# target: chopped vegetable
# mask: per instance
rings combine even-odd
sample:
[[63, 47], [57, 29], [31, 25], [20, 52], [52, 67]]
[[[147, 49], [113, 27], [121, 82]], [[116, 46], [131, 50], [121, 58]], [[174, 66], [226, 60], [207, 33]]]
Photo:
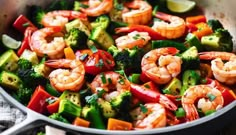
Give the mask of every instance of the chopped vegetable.
[[71, 118], [80, 117], [82, 109], [81, 107], [75, 104], [71, 101], [67, 99], [60, 99], [60, 102], [58, 112], [59, 113], [63, 116], [67, 118]]
[[11, 72], [7, 71], [2, 71], [0, 74], [0, 85], [4, 87], [9, 89], [18, 90], [20, 87], [22, 83], [21, 79], [15, 74]]
[[116, 119], [112, 118], [110, 118], [109, 117], [108, 122], [107, 130], [131, 130], [132, 128], [132, 123]]
[[59, 113], [53, 113], [53, 114], [49, 116], [49, 118], [62, 122], [66, 123], [70, 123], [67, 119], [60, 115], [62, 114]]
[[187, 50], [180, 54], [180, 56], [182, 60], [183, 61], [181, 66], [182, 70], [191, 69], [198, 69], [200, 65], [200, 60], [198, 55], [198, 51], [196, 47], [194, 46], [191, 47], [187, 49]]
[[0, 60], [0, 70], [11, 71], [9, 72], [14, 71], [18, 68], [18, 64], [17, 63], [19, 58], [14, 51], [10, 49], [10, 50], [5, 51], [2, 55], [1, 53]]
[[76, 117], [72, 124], [77, 126], [88, 127], [89, 127], [90, 123], [90, 122], [79, 117]]

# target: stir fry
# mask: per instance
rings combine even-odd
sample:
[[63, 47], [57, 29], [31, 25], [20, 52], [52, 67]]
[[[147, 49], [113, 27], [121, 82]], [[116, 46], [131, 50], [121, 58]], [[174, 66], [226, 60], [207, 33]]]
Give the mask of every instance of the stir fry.
[[230, 87], [236, 83], [235, 67], [236, 63], [236, 56], [233, 52], [233, 44], [232, 37], [229, 32], [219, 20], [207, 18], [202, 12], [197, 15], [189, 14], [198, 8], [196, 7], [177, 14], [168, 8], [166, 1], [142, 0], [94, 0], [69, 2], [66, 0], [54, 1], [47, 9], [35, 5], [31, 6], [27, 15], [20, 15], [13, 24], [14, 29], [23, 37], [22, 41], [18, 41], [9, 35], [3, 34], [1, 47], [2, 52], [0, 58], [0, 85], [20, 102], [29, 108], [48, 117], [65, 123], [92, 128], [112, 130], [132, 130], [151, 129], [175, 125], [192, 121], [212, 114], [234, 101], [236, 97]]

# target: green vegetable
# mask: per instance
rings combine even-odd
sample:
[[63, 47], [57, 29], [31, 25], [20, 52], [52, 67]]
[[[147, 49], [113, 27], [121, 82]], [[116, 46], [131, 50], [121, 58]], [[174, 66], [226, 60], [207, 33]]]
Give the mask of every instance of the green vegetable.
[[184, 117], [186, 114], [183, 108], [181, 107], [179, 108], [175, 111], [175, 116], [178, 118]]
[[130, 82], [138, 84], [140, 83], [140, 74], [134, 73], [132, 74], [128, 77], [128, 78]]
[[53, 96], [58, 97], [62, 94], [59, 92], [54, 88], [53, 87], [50, 83], [50, 82], [47, 81], [46, 86], [45, 84], [45, 89], [49, 94]]
[[37, 54], [33, 51], [26, 49], [25, 49], [22, 54], [21, 53], [20, 59], [25, 59], [31, 62], [33, 66], [34, 65], [35, 65], [39, 63], [39, 60]]
[[88, 8], [89, 6], [78, 1], [74, 1], [73, 10], [78, 11], [79, 11], [81, 7], [84, 8]]
[[140, 109], [142, 113], [144, 113], [148, 112], [148, 109], [142, 104], [140, 104]]
[[200, 61], [198, 55], [198, 51], [196, 47], [195, 46], [191, 46], [193, 47], [188, 48], [185, 52], [181, 53], [180, 56], [183, 62], [182, 64], [182, 68], [183, 70], [190, 69], [198, 69], [200, 65]]
[[205, 112], [205, 114], [206, 116], [212, 114], [216, 112], [216, 110], [209, 110]]
[[59, 98], [59, 99], [64, 100], [62, 99], [66, 99], [72, 102], [76, 105], [81, 106], [80, 98], [80, 94], [77, 92], [68, 91], [64, 91]]
[[106, 15], [100, 15], [102, 16], [97, 17], [95, 21], [91, 23], [92, 28], [100, 27], [104, 29], [105, 31], [109, 25], [110, 21], [110, 18]]
[[32, 95], [34, 91], [34, 89], [27, 87], [23, 86], [25, 85], [20, 85], [19, 89], [16, 91], [16, 99], [20, 100], [18, 101], [25, 105], [27, 105], [30, 100]]
[[203, 49], [202, 45], [200, 41], [194, 34], [190, 33], [188, 33], [188, 35], [186, 37], [186, 42], [184, 43], [187, 43], [190, 47], [195, 46], [199, 52], [203, 50]]
[[188, 87], [189, 89], [189, 86], [193, 86], [199, 84], [200, 80], [200, 75], [196, 72], [198, 71], [192, 70], [188, 70], [184, 71], [184, 72], [182, 76], [182, 80], [183, 86], [180, 92], [181, 95], [183, 95], [183, 94]]
[[80, 117], [82, 109], [81, 107], [75, 104], [71, 101], [66, 99], [64, 99], [60, 100], [60, 102], [58, 112], [63, 116], [67, 118], [71, 118]]
[[49, 118], [60, 121], [66, 123], [70, 123], [67, 119], [62, 116], [60, 116], [62, 115], [58, 113], [54, 113], [50, 115]]
[[12, 89], [15, 90], [19, 89], [21, 84], [22, 84], [22, 82], [20, 78], [15, 74], [11, 72], [7, 71], [2, 71], [0, 74], [0, 85], [6, 88]]
[[42, 19], [46, 13], [46, 11], [42, 9], [42, 7], [35, 5], [31, 5], [33, 6], [30, 6], [29, 10], [28, 14], [29, 12], [29, 18], [32, 22], [34, 24], [39, 28], [42, 28], [43, 27], [42, 22], [41, 24]]
[[90, 41], [91, 40], [99, 46], [99, 48], [101, 48], [105, 50], [106, 50], [111, 46], [114, 44], [114, 39], [101, 27], [95, 27], [97, 28], [93, 28], [92, 31], [91, 35], [89, 37]]
[[72, 10], [73, 8], [73, 2], [72, 2], [69, 0], [55, 0], [57, 1], [53, 1], [47, 9], [47, 11], [62, 10]]
[[93, 106], [87, 106], [83, 107], [82, 112], [82, 116], [89, 121], [90, 121], [90, 126], [93, 128], [102, 129], [106, 129], [105, 123], [103, 121], [102, 116], [99, 110], [100, 109], [96, 107], [92, 105]]
[[32, 63], [28, 60], [21, 58], [18, 60], [18, 67], [21, 69], [31, 69], [32, 67]]
[[229, 30], [222, 29], [221, 28], [217, 29], [213, 34], [207, 36], [203, 36], [201, 39], [201, 42], [204, 48], [209, 51], [221, 51], [232, 52], [233, 50], [233, 42], [232, 37], [228, 31]]
[[82, 106], [85, 105], [86, 105], [86, 101], [85, 97], [93, 94], [92, 93], [92, 92], [90, 88], [89, 87], [84, 89], [83, 89], [79, 91], [80, 97], [80, 99]]
[[36, 134], [38, 135], [46, 135], [46, 133], [41, 131]]
[[68, 32], [72, 29], [75, 28], [79, 29], [79, 30], [84, 32], [87, 36], [90, 36], [91, 35], [90, 32], [89, 28], [79, 19], [75, 19], [75, 20], [68, 22], [70, 23], [65, 24], [66, 31]]
[[19, 48], [21, 44], [21, 41], [18, 41], [11, 37], [5, 34], [3, 34], [2, 37], [2, 42], [5, 47], [9, 49], [14, 49], [15, 50]]
[[0, 70], [11, 71], [15, 71], [18, 67], [18, 66], [17, 62], [19, 58], [13, 50], [7, 50], [9, 51], [5, 51], [0, 57]]
[[118, 48], [113, 45], [110, 47], [109, 47], [107, 51], [112, 55], [116, 63], [115, 69], [118, 70], [119, 70], [131, 69], [132, 72], [141, 72], [141, 61], [144, 54], [145, 53], [143, 49], [136, 47], [132, 49], [128, 49], [118, 50]]
[[220, 28], [223, 29], [223, 26], [219, 20], [215, 19], [211, 19], [207, 21], [207, 23], [211, 28], [214, 32], [215, 31]]
[[170, 81], [172, 82], [170, 82], [164, 87], [162, 91], [163, 91], [164, 94], [179, 95], [180, 91], [182, 87], [182, 83], [178, 78], [174, 78]]
[[187, 48], [183, 43], [175, 42], [177, 41], [165, 40], [158, 40], [156, 41], [152, 41], [152, 49], [160, 48], [167, 47], [173, 47], [177, 48], [180, 52], [183, 52], [187, 50]]
[[132, 95], [130, 91], [124, 91], [122, 92], [117, 96], [111, 100], [111, 104], [113, 108], [119, 111], [121, 111], [126, 112], [128, 109], [129, 111], [131, 99]]
[[115, 21], [110, 21], [110, 23], [107, 29], [108, 33], [115, 34], [115, 29], [120, 27], [124, 27], [128, 26], [128, 24], [123, 22]]
[[101, 98], [98, 99], [98, 104], [102, 111], [103, 116], [106, 118], [115, 117], [116, 113], [116, 111], [114, 110], [109, 102]]
[[64, 38], [67, 45], [71, 47], [73, 50], [82, 49], [88, 48], [87, 46], [87, 42], [88, 36], [85, 34], [86, 33], [82, 31], [77, 28], [73, 28], [69, 30], [68, 33], [66, 33]]

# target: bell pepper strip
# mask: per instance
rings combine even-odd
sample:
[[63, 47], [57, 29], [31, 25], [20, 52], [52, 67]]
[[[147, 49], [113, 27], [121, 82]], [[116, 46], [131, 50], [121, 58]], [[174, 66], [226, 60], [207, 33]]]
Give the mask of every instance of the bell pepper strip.
[[90, 122], [86, 120], [79, 117], [76, 117], [73, 122], [72, 124], [77, 126], [88, 127], [89, 127], [90, 123]]
[[143, 25], [130, 25], [126, 27], [120, 27], [115, 29], [116, 33], [116, 34], [126, 32], [124, 33], [129, 33], [134, 31], [143, 32], [147, 32], [153, 41], [154, 40], [162, 40], [166, 38], [162, 36], [158, 33], [158, 32], [151, 28], [151, 27]]
[[233, 91], [229, 88], [221, 84], [216, 80], [215, 80], [208, 78], [207, 77], [207, 82], [206, 84], [216, 88], [221, 91], [224, 101], [224, 105], [222, 106], [225, 106], [236, 100], [236, 97]]
[[108, 121], [107, 130], [131, 130], [132, 128], [132, 123], [121, 120], [116, 119], [112, 118], [109, 118]]
[[144, 82], [143, 86], [152, 90], [156, 91], [160, 93], [160, 90], [158, 86], [152, 81], [149, 81], [145, 83]]
[[198, 29], [195, 24], [187, 22], [186, 23], [187, 31], [191, 33], [198, 30]]
[[198, 37], [198, 39], [200, 39], [204, 36], [209, 35], [213, 33], [213, 31], [210, 26], [207, 25], [209, 24], [202, 22], [197, 24], [196, 23], [196, 28], [197, 26], [198, 30], [193, 32], [194, 35]]
[[146, 103], [153, 103], [158, 102], [160, 97], [160, 93], [156, 91], [150, 89], [143, 86], [131, 83], [131, 93], [140, 100]]
[[34, 34], [32, 33], [38, 29], [35, 27], [27, 27], [25, 31], [24, 32], [24, 38], [22, 42], [21, 47], [18, 49], [17, 54], [18, 56], [22, 56], [21, 55], [24, 51], [26, 49], [30, 49], [29, 43], [30, 45], [31, 35]]
[[196, 16], [192, 16], [186, 17], [186, 23], [196, 24], [204, 22], [202, 23], [205, 23], [207, 22], [206, 16], [202, 15], [198, 15]]
[[65, 58], [67, 59], [71, 59], [72, 60], [76, 58], [75, 54], [71, 47], [67, 47], [65, 48], [64, 49]]
[[103, 50], [99, 50], [99, 48], [96, 52], [92, 52], [92, 51], [88, 49], [83, 49], [85, 50], [79, 50], [75, 53], [76, 57], [76, 58], [80, 59], [83, 63], [85, 68], [85, 72], [92, 75], [96, 75], [104, 71], [112, 70], [114, 68], [115, 64], [115, 62], [112, 56], [112, 55], [107, 52]]
[[24, 33], [27, 27], [31, 27], [36, 28], [36, 26], [27, 18], [23, 15], [21, 15], [23, 14], [19, 15], [19, 17], [15, 20], [13, 24], [14, 28], [15, 28], [21, 32], [22, 33]]
[[58, 99], [58, 100], [51, 104], [47, 105], [47, 109], [50, 114], [57, 113], [59, 108], [60, 99]]
[[47, 112], [47, 110], [46, 105], [47, 107], [46, 99], [50, 97], [51, 95], [49, 94], [45, 91], [43, 86], [39, 85], [38, 88], [37, 86], [32, 96], [30, 101], [29, 102], [27, 106], [28, 108], [35, 111], [39, 113], [43, 113]]

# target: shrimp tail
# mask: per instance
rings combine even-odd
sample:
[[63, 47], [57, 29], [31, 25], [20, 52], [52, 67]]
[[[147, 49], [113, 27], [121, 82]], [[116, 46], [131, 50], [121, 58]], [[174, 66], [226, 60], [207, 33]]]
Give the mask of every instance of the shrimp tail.
[[162, 12], [156, 12], [156, 14], [154, 16], [160, 19], [168, 22], [170, 17], [170, 15]]
[[56, 60], [52, 59], [51, 60], [47, 60], [45, 63], [45, 65], [53, 68], [58, 68], [65, 67], [65, 65], [69, 65], [71, 61], [69, 60], [64, 59], [60, 59]]
[[199, 58], [202, 60], [210, 60], [218, 58], [221, 58], [221, 60], [228, 60], [232, 57], [235, 57], [235, 54], [234, 53], [224, 52], [211, 51], [209, 52], [201, 52], [197, 54], [199, 54]]
[[195, 104], [183, 104], [183, 107], [186, 113], [186, 117], [188, 121], [192, 121], [198, 119], [199, 117], [198, 113], [194, 105]]
[[164, 107], [168, 109], [173, 111], [177, 110], [177, 106], [167, 97], [166, 96], [161, 94], [160, 96], [159, 103], [162, 103], [160, 104], [164, 105]]

